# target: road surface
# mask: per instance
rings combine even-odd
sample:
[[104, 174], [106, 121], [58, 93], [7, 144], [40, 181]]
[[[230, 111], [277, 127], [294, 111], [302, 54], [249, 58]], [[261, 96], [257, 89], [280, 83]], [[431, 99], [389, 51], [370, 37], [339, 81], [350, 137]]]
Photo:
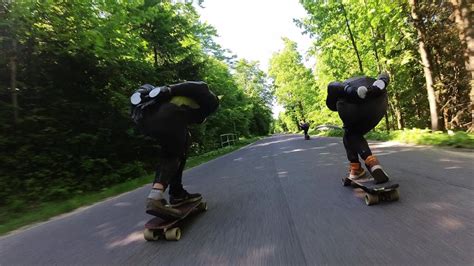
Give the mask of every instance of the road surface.
[[111, 265], [318, 265], [324, 264], [335, 265], [397, 264], [402, 265], [474, 265], [474, 153], [429, 147], [417, 147], [390, 143], [372, 142], [371, 146], [388, 173], [400, 184], [400, 201], [367, 207], [359, 190], [342, 186], [340, 180], [347, 172], [348, 167], [341, 139], [317, 137], [305, 142], [302, 135], [275, 135], [185, 172], [184, 181], [187, 189], [192, 192], [201, 192], [208, 202], [209, 210], [205, 213], [196, 215], [183, 224], [183, 238], [177, 242], [146, 242], [142, 235], [144, 223], [151, 217], [144, 213], [145, 198], [149, 191], [149, 186], [144, 187], [20, 232], [0, 237], [0, 265], [104, 264]]

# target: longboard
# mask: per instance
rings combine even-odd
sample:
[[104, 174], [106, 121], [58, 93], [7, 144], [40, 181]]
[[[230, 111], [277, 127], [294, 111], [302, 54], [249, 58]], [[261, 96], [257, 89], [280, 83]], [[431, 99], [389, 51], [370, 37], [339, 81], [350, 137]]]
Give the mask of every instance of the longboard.
[[143, 233], [145, 240], [150, 241], [155, 241], [162, 237], [163, 237], [167, 240], [171, 240], [178, 241], [181, 237], [181, 229], [176, 224], [181, 221], [194, 211], [207, 211], [207, 202], [200, 200], [198, 201], [182, 205], [175, 208], [180, 210], [183, 214], [183, 216], [179, 218], [171, 219], [166, 220], [159, 217], [155, 217], [148, 221], [145, 225], [145, 229]]
[[367, 176], [363, 178], [357, 179], [350, 179], [346, 177], [343, 178], [343, 185], [347, 186], [351, 185], [353, 187], [362, 189], [366, 194], [364, 198], [365, 202], [368, 206], [377, 204], [381, 201], [395, 201], [399, 200], [399, 184], [389, 181], [385, 183], [379, 184], [375, 184], [374, 178], [367, 174]]

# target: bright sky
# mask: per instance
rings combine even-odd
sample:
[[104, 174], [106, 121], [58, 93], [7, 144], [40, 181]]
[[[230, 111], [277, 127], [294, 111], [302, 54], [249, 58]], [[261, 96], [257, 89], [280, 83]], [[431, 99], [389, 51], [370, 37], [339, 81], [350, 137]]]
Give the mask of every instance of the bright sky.
[[[302, 30], [295, 25], [292, 19], [304, 17], [306, 13], [303, 7], [299, 4], [298, 0], [205, 0], [203, 4], [204, 8], [196, 8], [201, 15], [201, 20], [205, 21], [216, 28], [219, 36], [216, 41], [224, 48], [229, 49], [240, 58], [260, 62], [260, 68], [267, 72], [269, 61], [273, 53], [278, 51], [283, 48], [283, 43], [280, 37], [287, 37], [298, 43], [298, 47], [303, 57], [310, 46], [311, 42], [308, 36], [301, 34]], [[283, 109], [278, 106], [274, 106], [273, 111], [275, 116]], [[311, 66], [311, 62], [304, 62], [307, 66]]]

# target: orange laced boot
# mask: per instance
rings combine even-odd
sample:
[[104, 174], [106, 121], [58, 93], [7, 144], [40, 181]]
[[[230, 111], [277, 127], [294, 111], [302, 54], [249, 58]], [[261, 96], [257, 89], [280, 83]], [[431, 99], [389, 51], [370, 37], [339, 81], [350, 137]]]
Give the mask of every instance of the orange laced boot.
[[352, 179], [358, 179], [365, 176], [366, 173], [364, 169], [362, 168], [360, 163], [350, 163], [350, 170], [348, 179], [354, 180]]
[[385, 172], [380, 164], [380, 163], [376, 157], [372, 155], [370, 155], [370, 156], [366, 158], [365, 163], [369, 171], [374, 178], [376, 183], [378, 184], [388, 182], [389, 180], [387, 173]]

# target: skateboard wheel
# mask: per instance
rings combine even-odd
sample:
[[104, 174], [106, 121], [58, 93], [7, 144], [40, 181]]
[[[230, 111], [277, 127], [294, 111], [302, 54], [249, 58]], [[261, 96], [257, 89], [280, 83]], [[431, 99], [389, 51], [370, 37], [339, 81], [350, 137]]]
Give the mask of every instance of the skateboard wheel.
[[390, 200], [393, 201], [398, 201], [399, 199], [399, 191], [398, 189], [394, 189], [396, 190], [391, 191], [389, 195], [390, 196]]
[[197, 207], [198, 210], [201, 211], [207, 211], [208, 209], [207, 202], [200, 202], [198, 206]]
[[365, 202], [367, 206], [373, 205], [378, 203], [379, 202], [379, 198], [378, 195], [366, 194], [365, 197]]
[[145, 229], [143, 233], [144, 235], [145, 240], [150, 241], [157, 241], [159, 239], [159, 235], [155, 230]]
[[345, 177], [343, 179], [342, 177], [343, 186], [347, 186], [351, 185], [351, 180]]
[[165, 236], [166, 240], [172, 241], [171, 240], [177, 241], [180, 240], [181, 236], [181, 231], [179, 227], [175, 227], [175, 228], [170, 229], [165, 232]]

